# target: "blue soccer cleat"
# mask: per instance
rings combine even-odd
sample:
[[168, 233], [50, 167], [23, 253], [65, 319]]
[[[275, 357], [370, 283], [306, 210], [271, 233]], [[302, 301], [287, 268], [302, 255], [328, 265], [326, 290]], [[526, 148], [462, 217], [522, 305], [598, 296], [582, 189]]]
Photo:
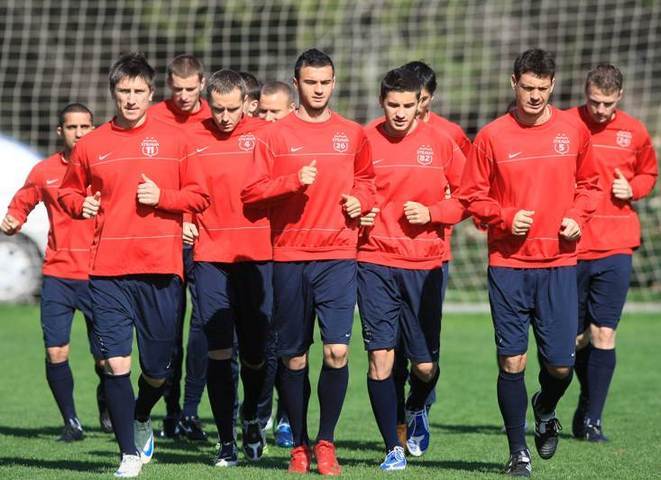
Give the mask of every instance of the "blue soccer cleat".
[[275, 429], [274, 435], [275, 437], [275, 442], [278, 447], [287, 448], [293, 448], [293, 438], [292, 431], [291, 427], [289, 423], [283, 419], [280, 419]]
[[404, 449], [400, 446], [396, 446], [388, 452], [383, 462], [379, 467], [382, 471], [393, 471], [404, 470], [407, 465]]
[[406, 411], [407, 421], [407, 448], [410, 454], [414, 456], [422, 456], [428, 448], [430, 439], [429, 423], [428, 420], [427, 411], [423, 406], [423, 409], [416, 411]]
[[142, 463], [145, 464], [150, 462], [152, 458], [154, 450], [154, 438], [151, 419], [146, 420], [144, 423], [134, 419], [134, 439], [136, 448], [140, 456]]

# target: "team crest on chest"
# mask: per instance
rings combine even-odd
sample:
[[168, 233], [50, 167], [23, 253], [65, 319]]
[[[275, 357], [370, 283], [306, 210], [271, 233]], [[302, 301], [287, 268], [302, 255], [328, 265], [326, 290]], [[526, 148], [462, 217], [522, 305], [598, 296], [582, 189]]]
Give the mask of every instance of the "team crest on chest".
[[569, 153], [570, 147], [570, 140], [568, 136], [563, 133], [558, 133], [553, 140], [553, 145], [555, 152], [563, 155]]
[[631, 145], [632, 137], [632, 133], [629, 131], [619, 130], [616, 134], [616, 143], [621, 147], [628, 147]]
[[142, 141], [141, 146], [141, 150], [142, 154], [148, 157], [153, 157], [157, 155], [159, 151], [159, 143], [157, 139], [153, 137], [147, 137]]
[[346, 134], [342, 133], [336, 133], [332, 139], [333, 149], [340, 153], [344, 153], [348, 151], [349, 147], [349, 138]]
[[433, 161], [434, 152], [431, 146], [427, 145], [421, 145], [417, 151], [417, 161], [420, 165], [425, 166], [431, 165]]
[[251, 133], [247, 133], [249, 134], [244, 134], [239, 137], [238, 142], [238, 146], [240, 150], [246, 151], [250, 151], [254, 150], [256, 142], [256, 137]]

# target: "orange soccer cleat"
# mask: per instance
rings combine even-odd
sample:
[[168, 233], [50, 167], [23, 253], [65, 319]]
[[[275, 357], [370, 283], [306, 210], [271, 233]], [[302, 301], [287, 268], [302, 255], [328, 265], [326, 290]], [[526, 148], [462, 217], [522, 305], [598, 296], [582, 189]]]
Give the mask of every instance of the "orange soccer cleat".
[[316, 459], [318, 473], [322, 475], [339, 476], [341, 473], [341, 467], [336, 459], [335, 447], [333, 443], [325, 440], [321, 440], [314, 446], [314, 452]]
[[309, 447], [306, 445], [301, 445], [292, 449], [290, 454], [291, 456], [289, 465], [288, 470], [289, 473], [294, 473], [305, 474], [310, 472], [311, 454]]

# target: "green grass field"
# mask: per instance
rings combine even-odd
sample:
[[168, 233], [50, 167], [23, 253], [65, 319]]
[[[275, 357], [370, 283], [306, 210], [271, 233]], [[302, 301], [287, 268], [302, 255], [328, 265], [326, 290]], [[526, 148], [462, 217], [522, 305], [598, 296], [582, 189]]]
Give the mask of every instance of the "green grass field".
[[[72, 444], [62, 444], [54, 441], [61, 429], [59, 415], [45, 380], [38, 308], [1, 306], [0, 316], [0, 479], [87, 479], [110, 478], [119, 461], [113, 436], [102, 434], [98, 428], [94, 391], [96, 380], [86, 345], [83, 322], [77, 318], [72, 339], [72, 366], [76, 382], [77, 410], [87, 432], [86, 440]], [[657, 346], [661, 335], [660, 317], [638, 315], [624, 317], [619, 331], [618, 365], [605, 415], [605, 431], [612, 441], [604, 445], [594, 445], [570, 439], [571, 418], [577, 395], [576, 384], [572, 386], [559, 406], [559, 417], [565, 427], [557, 454], [551, 461], [543, 461], [533, 453], [533, 476], [540, 479], [638, 479], [661, 478], [661, 355]], [[496, 367], [490, 320], [487, 315], [448, 315], [443, 324], [441, 371], [437, 402], [431, 412], [432, 446], [423, 458], [411, 460], [407, 471], [393, 475], [399, 478], [504, 478], [499, 473], [507, 456], [506, 438], [500, 430], [500, 418], [495, 395]], [[356, 327], [351, 360], [351, 385], [337, 432], [338, 454], [347, 478], [373, 478], [382, 474], [376, 469], [383, 456], [383, 446], [371, 412], [365, 384], [366, 362], [359, 331]], [[210, 466], [214, 443], [198, 444], [157, 439], [155, 459], [144, 468], [141, 479], [265, 478], [284, 478], [289, 451], [270, 445], [268, 453], [261, 462], [221, 471]], [[527, 376], [529, 396], [535, 391], [537, 368], [532, 361]], [[211, 431], [210, 412], [205, 394], [200, 413]], [[165, 407], [160, 403], [154, 410], [155, 425], [159, 426]], [[313, 394], [311, 424], [313, 433], [318, 410], [316, 398]], [[317, 372], [321, 359], [316, 348], [312, 356], [312, 371]]]

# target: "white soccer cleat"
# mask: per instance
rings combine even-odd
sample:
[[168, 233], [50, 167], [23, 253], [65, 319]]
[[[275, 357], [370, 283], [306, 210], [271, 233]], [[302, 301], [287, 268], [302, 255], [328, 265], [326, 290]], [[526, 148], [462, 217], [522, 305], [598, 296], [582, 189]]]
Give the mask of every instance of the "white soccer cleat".
[[142, 466], [142, 461], [139, 455], [133, 455], [123, 454], [121, 462], [117, 470], [115, 471], [114, 476], [120, 478], [132, 478], [136, 477], [140, 474]]
[[152, 458], [154, 449], [154, 439], [151, 419], [149, 419], [145, 422], [141, 422], [137, 420], [134, 420], [134, 439], [136, 448], [139, 452], [142, 463], [145, 464], [150, 462]]

